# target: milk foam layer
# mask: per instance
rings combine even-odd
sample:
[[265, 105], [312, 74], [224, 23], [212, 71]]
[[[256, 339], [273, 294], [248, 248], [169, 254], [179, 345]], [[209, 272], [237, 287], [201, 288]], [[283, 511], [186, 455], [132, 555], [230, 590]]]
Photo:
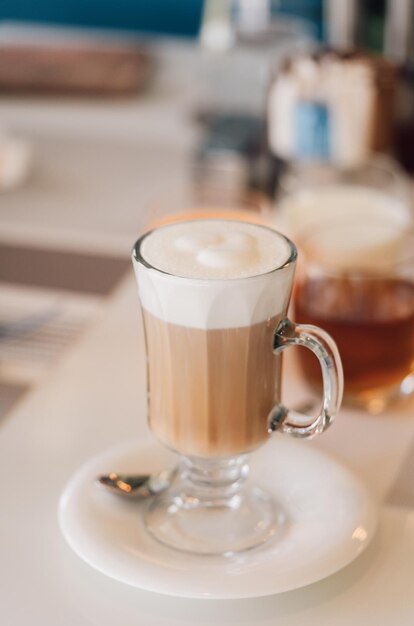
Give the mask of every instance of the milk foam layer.
[[[283, 314], [286, 310], [293, 278], [294, 263], [287, 263], [294, 248], [280, 233], [252, 224], [227, 220], [196, 220], [163, 226], [144, 237], [134, 250], [133, 260], [142, 307], [157, 317], [169, 323], [203, 329], [244, 327]], [[154, 267], [146, 267], [146, 262]]]
[[142, 243], [141, 256], [153, 267], [177, 276], [198, 279], [228, 279], [248, 277], [266, 273], [281, 265], [290, 257], [290, 247], [287, 241], [270, 230], [257, 225], [236, 221], [228, 221], [215, 219], [176, 223], [152, 232]]
[[279, 206], [284, 219], [287, 231], [300, 241], [310, 236], [320, 261], [324, 259], [332, 266], [347, 268], [356, 267], [374, 269], [378, 266], [397, 260], [405, 232], [412, 219], [409, 208], [405, 203], [382, 191], [362, 186], [349, 186], [342, 184], [336, 184], [300, 191], [287, 197]]
[[412, 220], [410, 209], [404, 202], [385, 192], [360, 185], [349, 186], [344, 184], [328, 184], [318, 187], [305, 189], [289, 195], [278, 205], [289, 232], [296, 233], [307, 230], [312, 226], [320, 224], [328, 220], [347, 218], [388, 221], [397, 226], [405, 227]]

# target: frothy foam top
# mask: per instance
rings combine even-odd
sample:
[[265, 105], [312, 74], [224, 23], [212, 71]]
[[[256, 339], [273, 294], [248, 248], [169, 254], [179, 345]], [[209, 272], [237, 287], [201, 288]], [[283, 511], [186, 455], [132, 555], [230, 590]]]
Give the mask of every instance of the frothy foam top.
[[409, 205], [385, 192], [360, 185], [350, 186], [343, 184], [327, 184], [320, 187], [300, 190], [285, 197], [279, 204], [280, 212], [290, 233], [294, 235], [308, 230], [312, 227], [317, 226], [327, 220], [355, 219], [356, 225], [360, 219], [376, 221], [389, 221], [391, 225], [405, 227], [412, 220]]
[[253, 224], [227, 220], [214, 219], [175, 223], [157, 229], [142, 239], [133, 253], [133, 260], [142, 308], [156, 317], [169, 323], [201, 329], [218, 329], [242, 327], [285, 315], [292, 284], [295, 262], [287, 263], [291, 255], [291, 247], [286, 239], [277, 232]]
[[265, 274], [282, 265], [288, 260], [291, 252], [288, 242], [278, 233], [254, 224], [236, 221], [214, 219], [180, 222], [159, 228], [148, 235], [142, 243], [141, 254], [145, 261], [158, 270], [180, 277], [195, 279], [236, 279]]
[[344, 184], [332, 184], [313, 189], [305, 189], [286, 197], [279, 207], [288, 231], [301, 243], [305, 239], [304, 247], [312, 252], [313, 256], [333, 267], [345, 269], [357, 268], [374, 270], [397, 260], [403, 244], [405, 234], [412, 218], [408, 204], [383, 191], [361, 186], [348, 187]]

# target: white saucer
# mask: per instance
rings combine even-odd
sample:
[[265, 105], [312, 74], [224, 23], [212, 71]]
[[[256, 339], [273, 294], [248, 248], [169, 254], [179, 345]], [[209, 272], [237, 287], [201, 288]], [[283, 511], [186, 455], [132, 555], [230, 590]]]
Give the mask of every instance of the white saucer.
[[251, 475], [255, 481], [274, 493], [287, 514], [286, 526], [277, 537], [259, 548], [230, 557], [214, 557], [190, 555], [166, 548], [148, 535], [143, 525], [141, 511], [146, 504], [121, 500], [93, 482], [96, 475], [112, 471], [127, 472], [153, 471], [175, 461], [174, 457], [157, 443], [129, 444], [108, 450], [85, 465], [73, 476], [62, 494], [59, 507], [59, 519], [62, 532], [71, 548], [84, 560], [99, 571], [121, 582], [147, 590], [175, 596], [199, 598], [243, 598], [263, 596], [299, 588], [331, 575], [352, 561], [362, 552], [374, 535], [377, 518], [377, 510], [366, 490], [348, 471], [308, 443], [300, 442], [277, 435], [251, 457]]

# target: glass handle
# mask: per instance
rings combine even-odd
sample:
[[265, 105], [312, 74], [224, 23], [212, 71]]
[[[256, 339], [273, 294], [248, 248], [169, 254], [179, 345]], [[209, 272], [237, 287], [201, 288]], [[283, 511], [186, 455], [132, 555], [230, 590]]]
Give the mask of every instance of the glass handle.
[[317, 357], [321, 367], [323, 382], [323, 401], [320, 414], [316, 417], [311, 417], [287, 408], [281, 404], [275, 406], [269, 417], [269, 432], [279, 431], [300, 438], [309, 438], [321, 433], [332, 423], [340, 407], [343, 391], [343, 375], [342, 364], [336, 344], [329, 334], [316, 326], [295, 324], [287, 319], [283, 319], [274, 334], [273, 350], [275, 354], [279, 354], [291, 345], [302, 346], [311, 350]]

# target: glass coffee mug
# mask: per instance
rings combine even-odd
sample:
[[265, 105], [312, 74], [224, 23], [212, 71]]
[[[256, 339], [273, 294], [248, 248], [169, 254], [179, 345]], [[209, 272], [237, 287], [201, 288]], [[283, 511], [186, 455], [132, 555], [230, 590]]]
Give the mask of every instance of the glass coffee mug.
[[[309, 324], [322, 324], [334, 338], [339, 348], [343, 364], [345, 384], [344, 401], [348, 404], [361, 407], [373, 414], [381, 412], [391, 404], [412, 394], [414, 390], [414, 231], [383, 215], [355, 220], [352, 216], [328, 220], [298, 234], [300, 260], [294, 296], [295, 314]], [[320, 376], [317, 361], [310, 355], [301, 352], [300, 359], [307, 380], [315, 386], [319, 386]]]
[[[334, 341], [320, 328], [295, 324], [286, 318], [293, 281], [297, 253], [294, 244], [284, 236], [264, 226], [228, 220], [201, 219], [162, 226], [144, 235], [133, 247], [133, 260], [143, 315], [148, 363], [149, 417], [151, 429], [163, 444], [181, 456], [178, 474], [170, 487], [152, 500], [145, 514], [145, 524], [150, 533], [163, 544], [184, 551], [201, 554], [228, 554], [250, 549], [274, 536], [280, 523], [280, 509], [271, 495], [247, 481], [249, 453], [265, 443], [274, 430], [304, 439], [322, 433], [331, 423], [340, 406], [343, 382], [341, 362]], [[321, 412], [315, 417], [306, 416], [286, 408], [280, 401], [281, 353], [292, 344], [309, 348], [320, 362], [324, 386]], [[258, 263], [258, 248], [267, 256], [267, 265]]]

